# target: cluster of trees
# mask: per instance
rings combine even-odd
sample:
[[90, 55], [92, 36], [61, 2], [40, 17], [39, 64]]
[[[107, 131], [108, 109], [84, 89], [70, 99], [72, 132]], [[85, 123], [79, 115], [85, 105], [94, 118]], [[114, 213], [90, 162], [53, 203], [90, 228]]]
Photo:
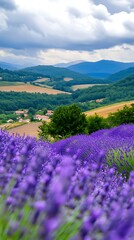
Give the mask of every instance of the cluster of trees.
[[29, 72], [23, 71], [25, 70], [19, 70], [13, 71], [5, 69], [0, 68], [0, 76], [2, 79], [2, 81], [18, 82], [31, 82], [38, 79], [39, 78], [44, 77], [44, 75], [42, 74], [35, 73]]
[[92, 100], [94, 100], [100, 98], [104, 98], [103, 104], [108, 104], [124, 100], [130, 100], [134, 98], [134, 75], [132, 75], [118, 82], [108, 85], [95, 86], [91, 88], [80, 90], [75, 91], [75, 92], [73, 95], [74, 101], [79, 102], [86, 102]]
[[121, 110], [116, 111], [118, 112], [112, 113], [110, 114], [107, 120], [109, 121], [109, 125], [116, 126], [123, 124], [130, 123], [134, 123], [134, 104], [133, 105], [132, 103], [130, 107], [126, 106], [123, 106], [125, 107]]
[[31, 107], [35, 109], [35, 111], [42, 109], [45, 107], [48, 109], [55, 109], [57, 106], [62, 105], [71, 104], [71, 100], [70, 95], [64, 95], [60, 94], [56, 95], [51, 95], [35, 93], [17, 92], [0, 92], [0, 110], [4, 112], [5, 111], [14, 111], [20, 109], [28, 109]]
[[17, 115], [11, 112], [7, 114], [6, 113], [2, 113], [0, 110], [0, 124], [5, 123], [10, 119], [13, 119], [11, 120], [16, 121], [17, 119]]
[[48, 139], [52, 137], [55, 139], [60, 139], [68, 137], [74, 135], [79, 134], [84, 132], [87, 124], [86, 116], [85, 114], [81, 112], [81, 110], [77, 105], [73, 104], [72, 105], [66, 106], [61, 106], [57, 108], [52, 116], [51, 121], [50, 123], [43, 122], [43, 124], [38, 128], [40, 129], [39, 136], [44, 139]]
[[126, 106], [125, 105], [123, 109], [109, 115], [110, 116], [106, 119], [97, 115], [86, 117], [86, 116], [76, 104], [71, 104], [73, 105], [65, 106], [61, 106], [59, 107], [55, 110], [50, 123], [43, 122], [41, 126], [39, 128], [39, 136], [43, 139], [50, 139], [52, 138], [56, 140], [59, 139], [66, 138], [73, 135], [80, 134], [91, 134], [91, 133], [101, 129], [104, 129], [120, 125], [126, 123], [134, 123], [134, 105], [133, 103], [130, 107]]

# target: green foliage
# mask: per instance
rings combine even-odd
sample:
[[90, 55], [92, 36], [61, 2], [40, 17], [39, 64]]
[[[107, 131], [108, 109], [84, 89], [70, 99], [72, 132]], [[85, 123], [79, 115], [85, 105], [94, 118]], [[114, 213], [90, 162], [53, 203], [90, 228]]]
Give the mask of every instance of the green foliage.
[[76, 235], [79, 231], [82, 221], [83, 220], [77, 219], [74, 215], [71, 220], [67, 222], [60, 226], [58, 230], [56, 232], [55, 240], [59, 240], [60, 239], [65, 240], [69, 240]]
[[96, 114], [93, 116], [91, 116], [87, 117], [87, 126], [86, 130], [88, 134], [90, 134], [101, 129], [105, 129], [110, 127], [108, 123], [107, 119], [105, 119], [102, 117], [101, 117]]
[[41, 126], [39, 128], [39, 135], [42, 139], [49, 140], [53, 139], [57, 140], [61, 138], [65, 138], [74, 135], [82, 133], [90, 134], [101, 129], [106, 129], [111, 127], [120, 125], [124, 123], [134, 123], [134, 104], [133, 104], [129, 107], [125, 106], [123, 109], [111, 114], [108, 118], [104, 118], [96, 114], [93, 116], [86, 117], [81, 111], [79, 107], [77, 105], [73, 104], [74, 105], [67, 106], [63, 106], [59, 107], [55, 110], [50, 123], [43, 122]]
[[123, 106], [125, 107], [121, 110], [116, 111], [118, 112], [112, 113], [110, 114], [108, 118], [108, 120], [110, 124], [110, 125], [115, 126], [116, 126], [126, 123], [134, 123], [134, 105], [133, 103], [130, 107], [126, 106]]
[[59, 107], [55, 110], [53, 115], [49, 124], [43, 123], [43, 124], [40, 128], [39, 136], [45, 139], [46, 139], [46, 134], [47, 136], [49, 135], [57, 139], [60, 138], [65, 138], [74, 135], [82, 133], [84, 134], [87, 123], [85, 114], [82, 113], [80, 108], [75, 104], [73, 104], [69, 106], [61, 106]]
[[[133, 100], [134, 98], [134, 76], [130, 76], [116, 83], [111, 84], [107, 85], [95, 86], [94, 87], [75, 91], [72, 96], [75, 102], [86, 102], [93, 100], [99, 99], [103, 98], [104, 100], [101, 105], [105, 105], [113, 103], [122, 101]], [[89, 102], [89, 106], [90, 106], [90, 102]]]
[[9, 119], [13, 119], [11, 120], [15, 121], [17, 120], [17, 118], [16, 114], [10, 114], [12, 113], [8, 114], [0, 114], [0, 123], [6, 123]]
[[36, 111], [37, 110], [32, 107], [30, 107], [28, 113], [32, 115], [34, 115]]
[[32, 72], [28, 72], [21, 70], [13, 71], [5, 69], [0, 68], [0, 77], [2, 77], [2, 81], [17, 82], [29, 82], [39, 79], [37, 78], [41, 78], [45, 76], [44, 75], [36, 73], [33, 74]]
[[114, 151], [116, 150], [111, 150], [108, 154], [106, 160], [109, 166], [111, 167], [113, 166], [117, 168], [118, 172], [123, 174], [128, 180], [130, 172], [134, 170], [134, 150], [132, 149], [131, 148], [129, 152], [127, 152], [121, 149], [117, 149], [119, 150]]
[[61, 94], [55, 95], [51, 95], [36, 93], [17, 92], [0, 92], [0, 109], [4, 111], [14, 111], [20, 109], [28, 109], [31, 107], [37, 110], [44, 109], [42, 108], [53, 109], [60, 105], [71, 104], [71, 99], [70, 95]]
[[[38, 226], [36, 226], [29, 221], [29, 218], [32, 217], [32, 208], [30, 207], [30, 203], [25, 204], [22, 211], [19, 210], [21, 209], [16, 209], [15, 211], [10, 207], [5, 206], [6, 198], [6, 196], [2, 195], [0, 198], [0, 239], [5, 240], [16, 240], [20, 239], [25, 240], [33, 239], [37, 239], [38, 231]], [[23, 236], [23, 232], [26, 232], [25, 236]], [[19, 221], [19, 225], [18, 223]]]

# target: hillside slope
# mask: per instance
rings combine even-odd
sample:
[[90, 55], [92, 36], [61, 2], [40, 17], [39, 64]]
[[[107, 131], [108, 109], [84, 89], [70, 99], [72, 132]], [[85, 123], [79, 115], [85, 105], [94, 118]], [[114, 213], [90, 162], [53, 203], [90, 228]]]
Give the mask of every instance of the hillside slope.
[[78, 73], [73, 71], [66, 68], [55, 67], [50, 65], [50, 66], [43, 65], [39, 65], [39, 66], [30, 67], [23, 69], [24, 71], [29, 72], [35, 73], [42, 74], [46, 77], [48, 77], [53, 78], [51, 77], [57, 78], [61, 78], [68, 77], [76, 79], [87, 79], [88, 77], [83, 75], [83, 74]]
[[134, 75], [133, 75], [126, 78], [115, 83], [113, 83], [107, 86], [108, 85], [102, 86], [94, 86], [94, 87], [82, 90], [76, 90], [74, 94], [73, 95], [75, 99], [75, 101], [80, 102], [87, 102], [93, 100], [100, 99], [104, 99], [102, 104], [107, 104], [116, 102], [120, 101], [129, 100], [133, 100], [134, 98]]
[[131, 75], [134, 75], [134, 67], [133, 67], [126, 69], [122, 71], [116, 72], [118, 73], [113, 74], [109, 77], [107, 79], [108, 81], [112, 81], [112, 82], [120, 80], [125, 78]]

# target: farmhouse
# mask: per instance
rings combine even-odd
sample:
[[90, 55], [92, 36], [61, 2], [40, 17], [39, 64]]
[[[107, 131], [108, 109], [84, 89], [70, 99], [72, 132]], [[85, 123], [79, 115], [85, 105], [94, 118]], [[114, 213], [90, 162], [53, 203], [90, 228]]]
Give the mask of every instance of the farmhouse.
[[51, 110], [47, 110], [46, 116], [52, 116], [53, 115], [53, 111]]
[[96, 103], [100, 103], [103, 102], [104, 99], [96, 99]]
[[8, 121], [7, 119], [7, 123], [12, 123], [13, 121], [13, 119], [9, 119]]
[[45, 115], [35, 115], [34, 119], [39, 120], [44, 120], [45, 121], [49, 119], [49, 117]]
[[18, 115], [24, 114], [25, 118], [27, 116], [28, 110], [19, 110], [15, 111], [15, 114]]

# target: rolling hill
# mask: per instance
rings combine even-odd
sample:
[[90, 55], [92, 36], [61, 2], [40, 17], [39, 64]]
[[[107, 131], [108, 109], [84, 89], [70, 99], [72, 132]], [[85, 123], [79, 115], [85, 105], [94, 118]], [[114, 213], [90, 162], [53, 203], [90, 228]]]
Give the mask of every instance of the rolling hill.
[[[87, 102], [98, 99], [103, 99], [103, 103], [102, 101], [101, 105], [106, 105], [112, 103], [116, 103], [114, 102], [133, 100], [134, 98], [134, 75], [133, 75], [124, 79], [112, 84], [103, 86], [96, 86], [82, 90], [76, 90], [73, 96], [76, 102]], [[99, 105], [98, 103], [97, 105]]]
[[131, 75], [134, 75], [134, 67], [132, 67], [124, 70], [111, 75], [111, 76], [107, 78], [108, 81], [112, 81], [112, 82], [120, 80], [125, 78]]
[[39, 65], [39, 66], [30, 67], [23, 69], [23, 71], [28, 72], [41, 74], [45, 76], [46, 77], [53, 78], [57, 79], [55, 78], [62, 78], [62, 79], [66, 77], [69, 77], [75, 79], [92, 79], [80, 73], [72, 71], [72, 70], [66, 68], [56, 67], [50, 65], [50, 66], [43, 65]]
[[[38, 65], [40, 66], [31, 67], [24, 69], [23, 68], [23, 72], [31, 73], [36, 74], [40, 74], [44, 75], [45, 78], [49, 78], [47, 79], [49, 80], [45, 81], [45, 85], [50, 86], [53, 88], [64, 91], [68, 91], [68, 92], [72, 91], [71, 87], [74, 85], [83, 84], [103, 84], [107, 83], [105, 80], [97, 79], [92, 78], [80, 73], [76, 72], [73, 71], [66, 68], [56, 67], [52, 66]], [[66, 78], [71, 78], [71, 80], [69, 81], [65, 81], [64, 79]]]
[[10, 71], [12, 70], [4, 69], [0, 68], [0, 80], [2, 81], [17, 82], [30, 82], [35, 80], [44, 76], [44, 75], [36, 73], [27, 72], [22, 70]]
[[126, 69], [130, 67], [134, 67], [134, 62], [128, 63], [114, 61], [106, 60], [100, 60], [102, 61], [92, 62], [84, 62], [69, 66], [68, 69], [72, 70], [73, 71], [80, 72], [78, 73], [84, 74], [88, 76], [99, 78], [108, 78], [110, 75], [115, 73]]

